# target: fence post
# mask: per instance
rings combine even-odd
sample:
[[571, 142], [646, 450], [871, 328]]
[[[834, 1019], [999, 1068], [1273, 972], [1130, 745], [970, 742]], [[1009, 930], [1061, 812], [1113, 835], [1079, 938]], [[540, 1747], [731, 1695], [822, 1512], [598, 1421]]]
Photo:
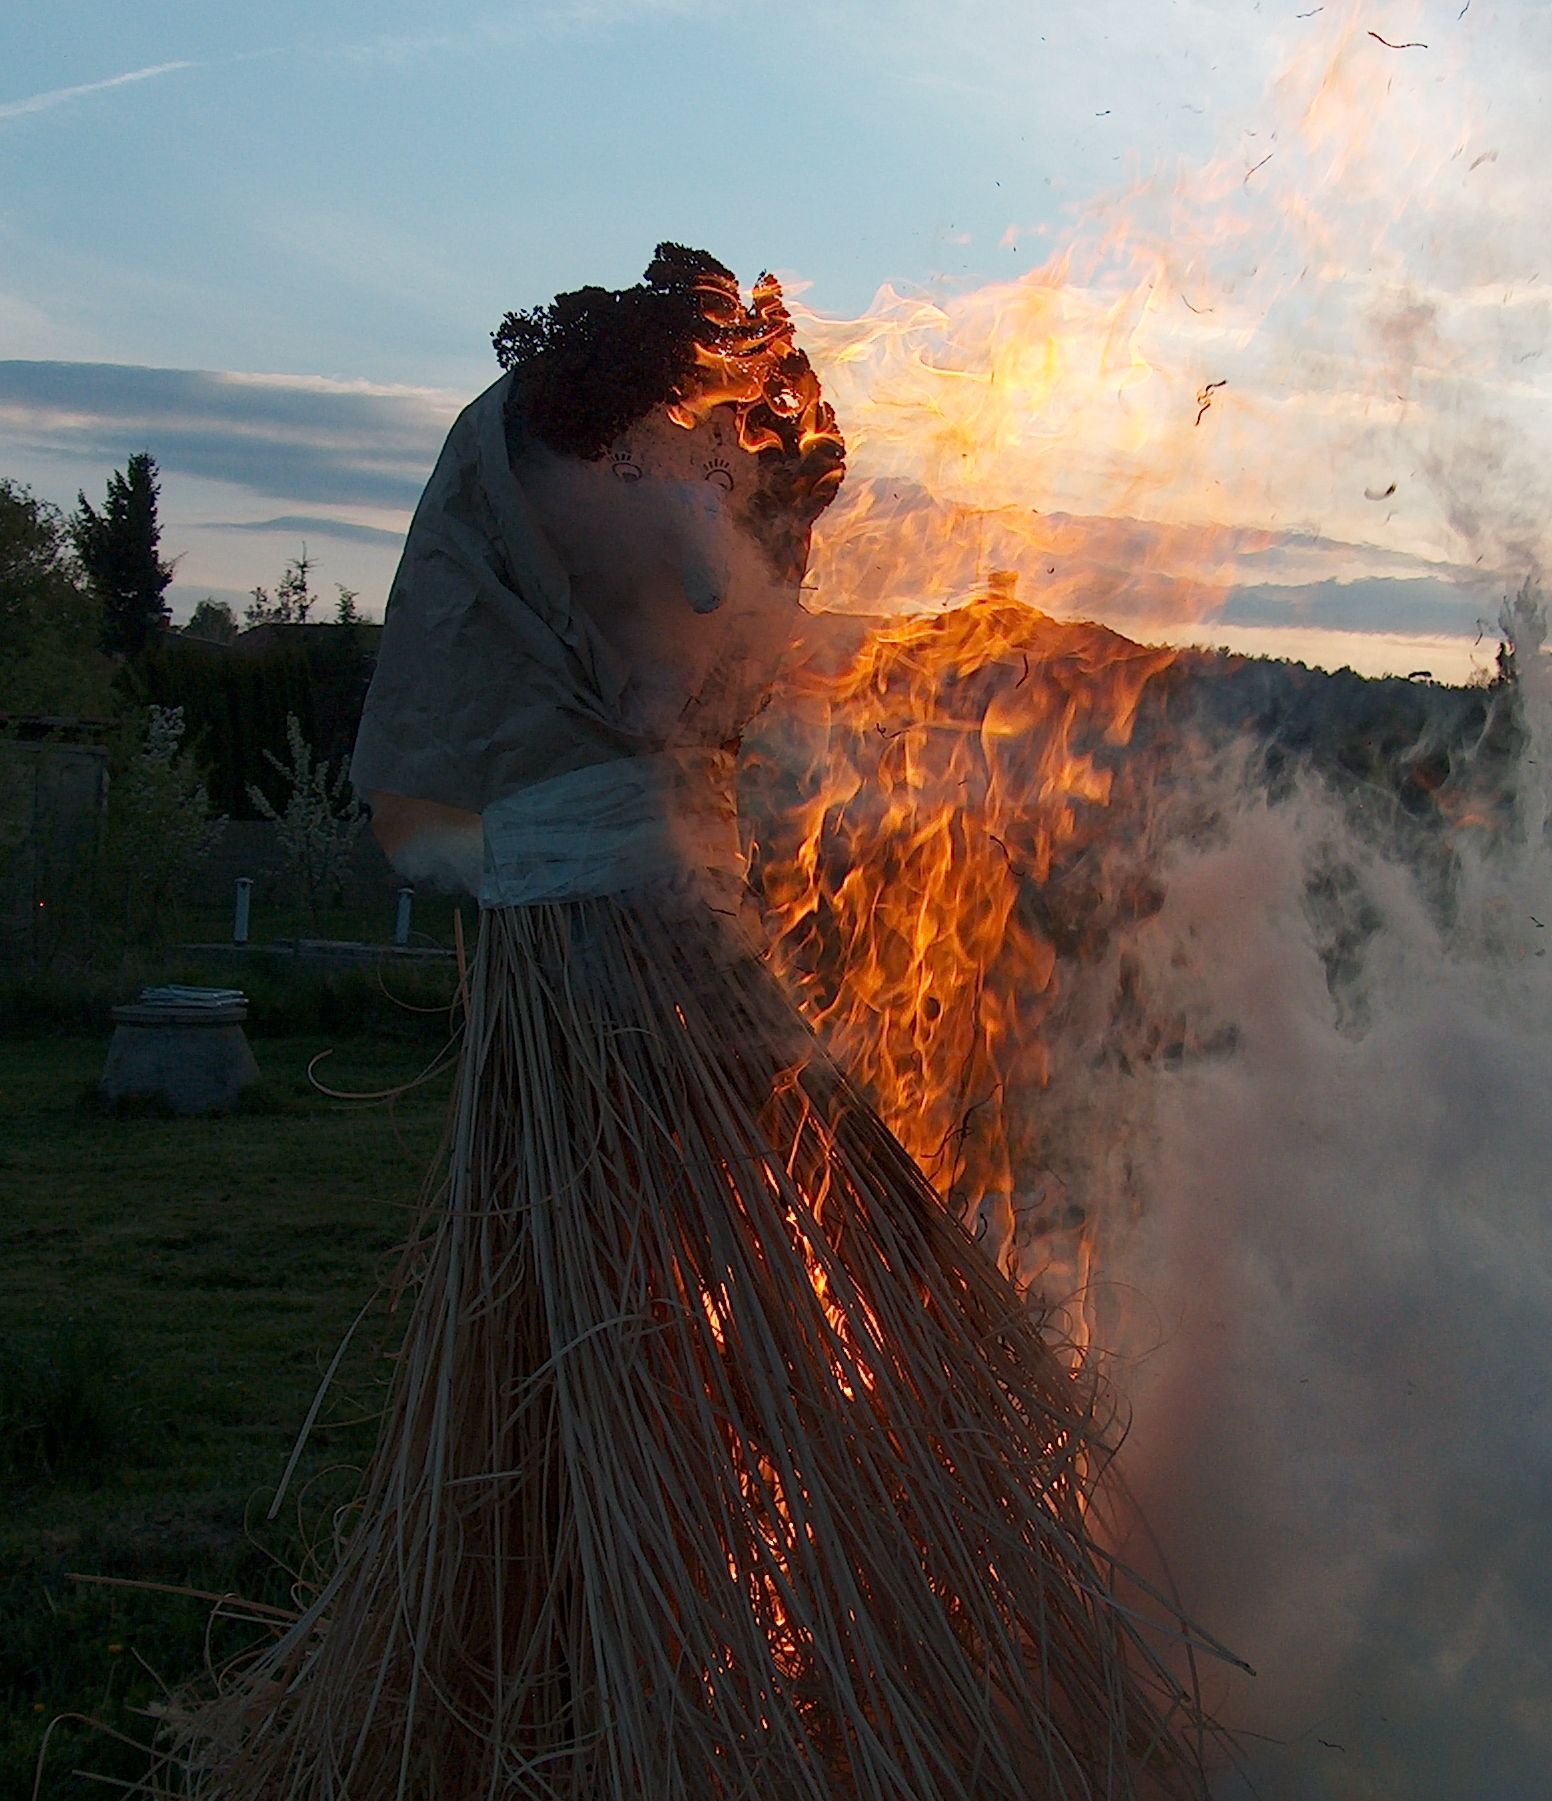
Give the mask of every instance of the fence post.
[[253, 883], [252, 878], [240, 877], [236, 879], [236, 894], [233, 933], [233, 943], [237, 945], [247, 945], [249, 937], [250, 903]]
[[396, 947], [406, 947], [409, 939], [414, 889], [406, 885], [397, 891], [397, 911], [394, 941]]

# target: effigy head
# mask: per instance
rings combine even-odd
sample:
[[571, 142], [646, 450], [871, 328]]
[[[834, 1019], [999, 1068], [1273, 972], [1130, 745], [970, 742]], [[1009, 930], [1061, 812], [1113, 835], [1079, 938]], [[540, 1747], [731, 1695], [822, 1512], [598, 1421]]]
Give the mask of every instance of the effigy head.
[[700, 479], [725, 493], [734, 515], [781, 575], [801, 580], [812, 526], [839, 488], [845, 469], [845, 444], [808, 357], [796, 346], [794, 327], [775, 277], [763, 273], [745, 304], [735, 275], [708, 253], [662, 243], [640, 284], [619, 291], [590, 286], [563, 294], [545, 306], [507, 314], [491, 338], [499, 363], [513, 375], [506, 407], [514, 457], [529, 433], [554, 453], [607, 467], [620, 481]]
[[[803, 628], [800, 593], [813, 525], [844, 475], [845, 446], [773, 277], [762, 275], [746, 304], [734, 275], [706, 253], [661, 245], [641, 284], [619, 291], [586, 287], [505, 319], [492, 338], [504, 374], [456, 420], [416, 511], [393, 586], [351, 772], [372, 803], [376, 833], [402, 873], [485, 893], [493, 817], [501, 818], [501, 905], [539, 890], [529, 878], [550, 838], [571, 844], [586, 805], [608, 801], [608, 828], [624, 841], [643, 819], [699, 820], [710, 806], [729, 868], [738, 852], [729, 795], [733, 750]], [[701, 859], [699, 832], [675, 835], [671, 849]]]

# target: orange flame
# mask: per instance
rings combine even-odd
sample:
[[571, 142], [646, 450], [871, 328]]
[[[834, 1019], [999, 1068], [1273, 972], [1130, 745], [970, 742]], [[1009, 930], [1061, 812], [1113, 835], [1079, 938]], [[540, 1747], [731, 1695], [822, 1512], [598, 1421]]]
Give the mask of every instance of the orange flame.
[[[1084, 234], [1021, 278], [931, 299], [882, 290], [865, 317], [841, 321], [794, 309], [846, 429], [853, 476], [823, 522], [808, 574], [820, 609], [876, 617], [838, 674], [812, 663], [795, 681], [792, 707], [814, 730], [797, 834], [758, 859], [782, 974], [948, 1202], [988, 1236], [1012, 1271], [1053, 1295], [1082, 1289], [1093, 1247], [1087, 1227], [1071, 1251], [1024, 1223], [1041, 1212], [1020, 1189], [1047, 1166], [1038, 1119], [1050, 1076], [1046, 1032], [1069, 960], [1095, 957], [1121, 882], [1134, 882], [1133, 910], [1150, 906], [1146, 872], [1119, 875], [1106, 811], [1146, 761], [1130, 745], [1143, 696], [1167, 684], [1176, 651], [1142, 648], [1083, 618], [1182, 641], [1246, 580], [1297, 583], [1440, 566], [1461, 552], [1447, 521], [1425, 510], [1421, 484], [1384, 509], [1374, 504], [1427, 373], [1409, 368], [1395, 310], [1416, 228], [1392, 229], [1445, 191], [1468, 195], [1467, 134], [1421, 69], [1375, 41], [1355, 5], [1302, 32], [1250, 140], [1202, 170], [1137, 182], [1087, 210]], [[767, 811], [791, 815], [785, 791]]]
[[[808, 772], [795, 848], [764, 856], [759, 873], [775, 927], [775, 962], [838, 1057], [868, 1088], [887, 1121], [948, 1202], [1002, 1254], [1011, 1274], [1077, 1292], [1087, 1277], [1087, 1238], [1068, 1269], [1041, 1269], [1051, 1247], [1015, 1244], [1019, 1170], [1041, 1167], [1035, 1098], [1049, 1079], [1040, 1027], [1059, 990], [1059, 953], [1085, 955], [1084, 855], [1105, 831], [1115, 752], [1129, 743], [1143, 692], [1173, 664], [1175, 651], [1137, 646], [1100, 626], [1065, 627], [1018, 603], [1002, 582], [970, 608], [877, 628], [839, 676], [808, 675], [807, 698], [821, 714], [815, 765]], [[1058, 877], [1071, 883], [1062, 902], [1051, 892]]]
[[741, 448], [752, 453], [770, 451], [807, 460], [816, 471], [806, 488], [810, 517], [828, 505], [842, 479], [845, 451], [833, 408], [824, 398], [808, 357], [796, 347], [794, 326], [777, 279], [767, 272], [756, 281], [748, 308], [743, 305], [735, 286], [710, 279], [698, 284], [695, 291], [705, 317], [716, 333], [713, 343], [697, 342], [694, 350], [697, 375], [692, 387], [667, 408], [669, 419], [689, 430], [721, 405], [732, 409]]

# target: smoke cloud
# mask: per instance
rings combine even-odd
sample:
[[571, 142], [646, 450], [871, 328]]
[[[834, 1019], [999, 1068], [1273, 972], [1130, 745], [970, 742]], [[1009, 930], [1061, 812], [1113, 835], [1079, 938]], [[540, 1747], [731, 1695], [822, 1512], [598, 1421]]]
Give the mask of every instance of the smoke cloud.
[[[1172, 1017], [1198, 1053], [1142, 1068], [1110, 1088], [1103, 1160], [1091, 1153], [1097, 1210], [1110, 1206], [1093, 1306], [1134, 1423], [1122, 1463], [1188, 1611], [1258, 1670], [1254, 1679], [1204, 1666], [1205, 1698], [1241, 1737], [1242, 1770], [1222, 1775], [1220, 1801], [1341, 1801], [1405, 1795], [1415, 1801], [1517, 1801], [1543, 1795], [1552, 1751], [1552, 1248], [1548, 935], [1552, 889], [1542, 789], [1546, 673], [1534, 645], [1521, 651], [1522, 761], [1493, 831], [1463, 822], [1444, 855], [1406, 852], [1312, 785], [1282, 799], [1220, 797], [1213, 828], [1164, 856], [1164, 906], [1131, 937], [1155, 1018]], [[1122, 1147], [1130, 1196], [1103, 1188]]]
[[[1204, 1654], [1198, 1662], [1205, 1704], [1238, 1740], [1215, 1774], [1215, 1801], [1530, 1801], [1545, 1794], [1552, 1753], [1552, 1268], [1552, 1032], [1552, 863], [1547, 834], [1552, 698], [1536, 605], [1524, 596], [1505, 615], [1517, 681], [1482, 694], [1202, 659], [1142, 704], [1130, 746], [1104, 752], [1063, 712], [1075, 754], [1100, 754], [1115, 777], [1105, 808], [1087, 811], [1077, 853], [1020, 896], [1021, 917], [1045, 920], [1057, 967], [1024, 997], [1022, 1030], [998, 1065], [1014, 1192], [981, 1201], [988, 1239], [1041, 1300], [1084, 1318], [1130, 1427], [1116, 1464], [1139, 1510], [1115, 1526], [1124, 1560], [1171, 1582], [1187, 1615], [1256, 1670], [1252, 1677]], [[746, 809], [779, 867], [782, 831], [828, 728], [776, 708], [756, 749], [782, 779], [747, 783]], [[951, 756], [964, 731], [921, 732], [911, 769], [925, 808], [983, 804]], [[857, 835], [827, 834], [820, 859], [828, 892], [876, 858], [868, 756], [855, 751], [862, 788], [844, 809]], [[1047, 621], [1027, 658], [1005, 657], [987, 710], [1003, 720], [1076, 645]], [[1028, 841], [1028, 821], [1004, 795], [1009, 844]], [[1004, 789], [1022, 766], [1001, 736]], [[980, 681], [946, 682], [942, 709]]]

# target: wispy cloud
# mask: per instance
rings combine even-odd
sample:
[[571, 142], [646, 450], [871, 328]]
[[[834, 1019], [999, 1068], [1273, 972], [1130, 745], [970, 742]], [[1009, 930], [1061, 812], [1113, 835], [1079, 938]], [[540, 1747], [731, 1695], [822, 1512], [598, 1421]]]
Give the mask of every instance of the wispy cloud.
[[1465, 590], [1455, 583], [1426, 576], [1410, 580], [1364, 579], [1283, 586], [1263, 585], [1238, 588], [1214, 621], [1222, 627], [1296, 627], [1475, 639], [1493, 614], [1496, 589]]
[[0, 103], [0, 120], [41, 112], [97, 93], [173, 73], [198, 68], [201, 64], [188, 60], [177, 60], [123, 73], [97, 81], [47, 91], [18, 100]]
[[90, 460], [109, 468], [137, 450], [149, 449], [164, 471], [217, 481], [275, 500], [303, 502], [310, 507], [377, 507], [401, 512], [412, 508], [461, 399], [429, 390], [397, 388], [303, 376], [267, 376], [102, 364], [0, 361], [0, 430], [18, 449]]
[[319, 535], [375, 546], [395, 547], [403, 543], [404, 532], [316, 514], [290, 514], [259, 520], [197, 521], [203, 529], [252, 533], [265, 533], [305, 538], [310, 535]]

